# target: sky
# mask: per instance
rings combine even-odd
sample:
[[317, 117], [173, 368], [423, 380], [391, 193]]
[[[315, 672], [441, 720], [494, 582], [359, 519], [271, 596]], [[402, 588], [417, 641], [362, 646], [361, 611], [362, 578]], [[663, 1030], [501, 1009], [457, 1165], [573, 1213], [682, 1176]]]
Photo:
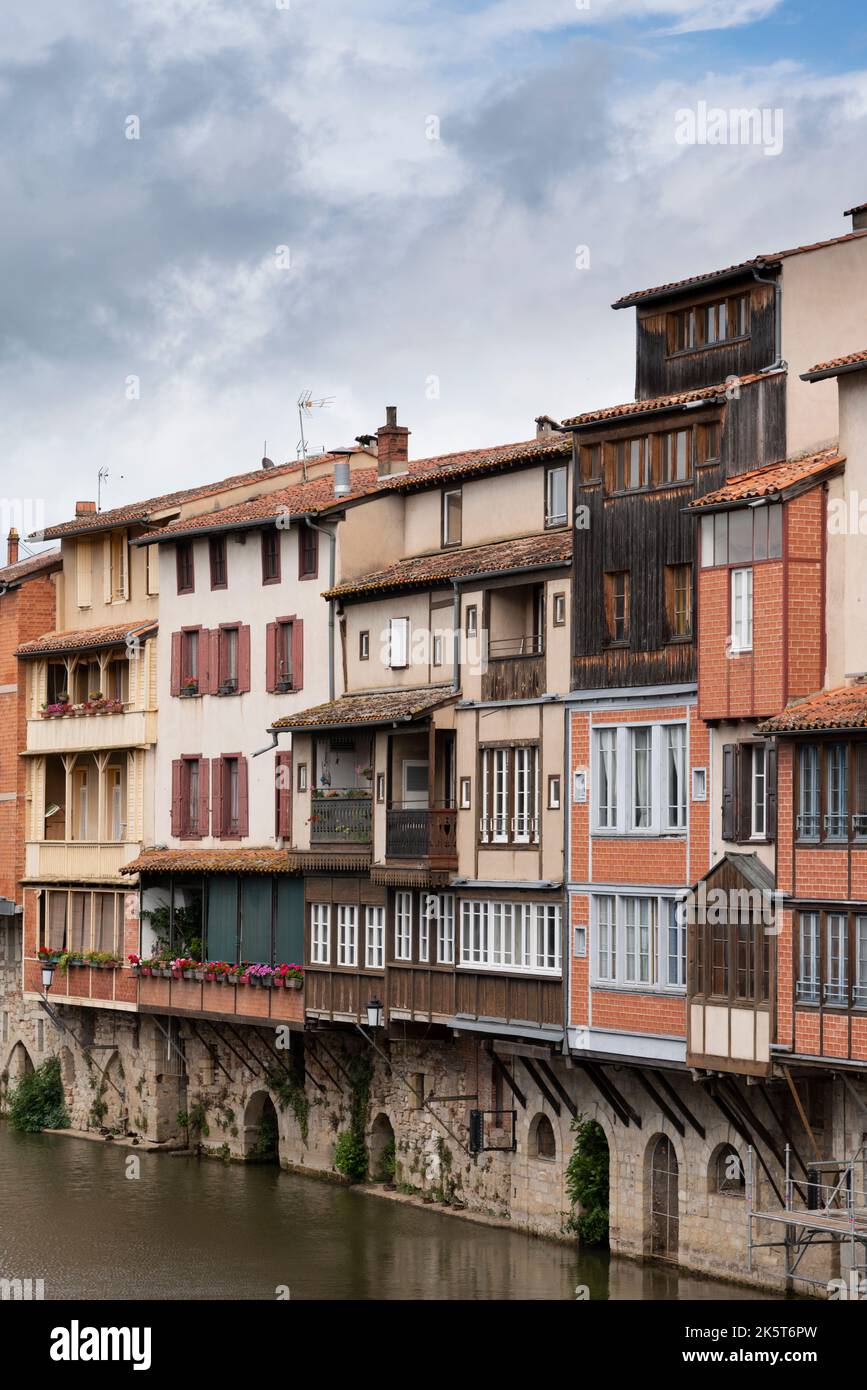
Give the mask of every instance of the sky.
[[[330, 399], [304, 426], [312, 447], [341, 445], [385, 422], [385, 405], [396, 405], [414, 457], [529, 438], [537, 415], [566, 416], [633, 397], [634, 315], [609, 306], [622, 293], [849, 230], [842, 210], [867, 199], [867, 12], [858, 0], [351, 0], [52, 0], [6, 8], [0, 24], [0, 297], [0, 523], [19, 515], [29, 531], [71, 516], [76, 499], [95, 499], [100, 468], [104, 508], [257, 467], [264, 449], [278, 463], [297, 457], [299, 393]], [[677, 131], [702, 101], [709, 109], [757, 108], [782, 121], [782, 145], [685, 143]]]

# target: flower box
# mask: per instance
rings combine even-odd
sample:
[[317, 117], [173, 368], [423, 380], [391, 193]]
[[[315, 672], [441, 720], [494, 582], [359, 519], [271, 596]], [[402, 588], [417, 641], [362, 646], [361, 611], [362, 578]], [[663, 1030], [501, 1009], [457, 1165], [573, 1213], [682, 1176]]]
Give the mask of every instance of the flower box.
[[302, 988], [303, 980], [297, 977], [291, 978], [287, 977], [284, 981], [285, 988], [299, 990]]

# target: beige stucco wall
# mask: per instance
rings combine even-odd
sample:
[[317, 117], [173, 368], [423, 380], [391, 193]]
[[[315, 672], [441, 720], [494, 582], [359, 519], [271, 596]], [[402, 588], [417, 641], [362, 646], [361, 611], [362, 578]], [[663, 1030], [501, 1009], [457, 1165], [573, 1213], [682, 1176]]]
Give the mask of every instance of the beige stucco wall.
[[[867, 370], [840, 377], [828, 383], [836, 392], [839, 388], [840, 450], [846, 457], [845, 474], [830, 482], [828, 510], [826, 619], [827, 653], [826, 684], [831, 687], [843, 684], [846, 676], [867, 671]], [[867, 328], [865, 324], [864, 337], [867, 342]]]
[[[106, 573], [109, 562], [111, 532], [64, 540], [61, 547], [63, 559], [63, 585], [58, 590], [58, 629], [63, 631], [139, 622], [158, 617], [158, 597], [146, 594], [146, 549], [131, 545], [127, 547], [129, 569], [128, 598], [107, 602], [105, 596]], [[79, 606], [78, 569], [86, 566], [90, 571], [90, 602], [85, 606]], [[124, 531], [127, 538], [141, 534], [140, 529]]]
[[[545, 528], [545, 465], [539, 465], [474, 480], [456, 481], [452, 486], [462, 489], [462, 544], [464, 548], [532, 534], [541, 534]], [[439, 550], [442, 537], [442, 492], [449, 485], [444, 482], [443, 487], [407, 496], [405, 500], [404, 555], [412, 556]]]

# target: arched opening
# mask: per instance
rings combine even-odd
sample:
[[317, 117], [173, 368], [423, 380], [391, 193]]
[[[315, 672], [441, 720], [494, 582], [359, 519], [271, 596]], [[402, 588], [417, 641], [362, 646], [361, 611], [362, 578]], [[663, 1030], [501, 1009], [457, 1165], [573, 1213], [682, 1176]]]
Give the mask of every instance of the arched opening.
[[392, 1124], [384, 1113], [380, 1113], [374, 1120], [370, 1133], [369, 1150], [370, 1171], [374, 1181], [390, 1183], [394, 1181], [395, 1171], [395, 1136]]
[[529, 1134], [529, 1152], [531, 1156], [551, 1161], [556, 1159], [557, 1152], [556, 1139], [553, 1126], [548, 1116], [543, 1113], [538, 1113], [531, 1124]]
[[649, 1202], [650, 1254], [657, 1258], [674, 1260], [677, 1256], [679, 1236], [679, 1168], [674, 1146], [667, 1136], [660, 1134], [652, 1144], [650, 1167]]
[[737, 1151], [730, 1143], [719, 1144], [711, 1156], [708, 1171], [708, 1189], [709, 1193], [727, 1196], [741, 1197], [745, 1195], [746, 1184], [743, 1164]]
[[128, 1126], [127, 1121], [126, 1088], [124, 1070], [118, 1053], [116, 1049], [108, 1059], [103, 1068], [95, 1058], [89, 1073], [91, 1088], [91, 1098], [89, 1116], [90, 1127], [115, 1133], [125, 1133]]
[[34, 1066], [24, 1042], [19, 1040], [12, 1049], [7, 1067], [8, 1083], [10, 1087], [16, 1086], [23, 1076], [34, 1071]]
[[244, 1154], [247, 1161], [259, 1163], [279, 1163], [279, 1132], [277, 1112], [274, 1103], [266, 1091], [254, 1093], [247, 1104], [244, 1115]]

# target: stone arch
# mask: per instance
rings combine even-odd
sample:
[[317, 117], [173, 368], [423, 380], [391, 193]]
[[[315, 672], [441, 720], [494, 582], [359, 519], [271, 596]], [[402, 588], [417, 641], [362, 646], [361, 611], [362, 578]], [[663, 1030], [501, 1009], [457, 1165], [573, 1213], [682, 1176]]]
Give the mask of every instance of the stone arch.
[[528, 1151], [530, 1156], [548, 1161], [554, 1161], [557, 1157], [557, 1141], [553, 1125], [548, 1115], [543, 1112], [538, 1112], [531, 1122], [528, 1134]]
[[746, 1177], [744, 1164], [740, 1154], [733, 1144], [726, 1142], [719, 1142], [712, 1150], [707, 1169], [707, 1191], [712, 1195], [743, 1198], [746, 1194]]
[[91, 1083], [90, 1104], [88, 1118], [90, 1127], [124, 1133], [128, 1127], [125, 1075], [119, 1053], [116, 1047], [102, 1065], [98, 1053], [92, 1059], [93, 1064], [89, 1070], [89, 1078]]
[[652, 1257], [672, 1261], [677, 1261], [679, 1241], [679, 1188], [681, 1167], [673, 1141], [668, 1134], [658, 1132], [649, 1139], [645, 1151], [645, 1252]]
[[16, 1086], [23, 1076], [34, 1071], [34, 1064], [29, 1051], [23, 1039], [19, 1037], [11, 1046], [4, 1069], [4, 1073], [10, 1087]]
[[243, 1147], [245, 1159], [251, 1162], [279, 1163], [279, 1125], [276, 1107], [269, 1093], [263, 1090], [254, 1092], [249, 1098], [244, 1111], [243, 1134]]
[[374, 1181], [389, 1182], [394, 1181], [395, 1165], [395, 1134], [393, 1126], [389, 1118], [384, 1112], [380, 1112], [375, 1118], [372, 1124], [369, 1137], [369, 1162], [370, 1174]]

